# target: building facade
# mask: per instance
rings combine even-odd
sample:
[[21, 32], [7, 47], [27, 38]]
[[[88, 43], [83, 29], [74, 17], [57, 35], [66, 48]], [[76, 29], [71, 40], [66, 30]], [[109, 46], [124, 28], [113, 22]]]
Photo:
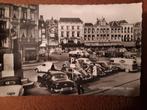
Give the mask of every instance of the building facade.
[[66, 45], [76, 46], [76, 45], [78, 46], [83, 43], [83, 21], [79, 18], [60, 18], [58, 26], [58, 32], [59, 42], [62, 46], [68, 44]]
[[135, 46], [134, 28], [134, 25], [132, 24], [130, 24], [124, 20], [118, 21], [112, 21], [108, 23], [106, 22], [105, 18], [101, 18], [103, 19], [97, 19], [97, 21], [94, 25], [91, 23], [85, 23], [84, 28], [84, 44], [87, 46], [109, 46], [107, 47], [111, 46], [118, 47], [120, 46], [131, 47]]
[[46, 32], [47, 44], [49, 48], [59, 47], [58, 46], [59, 44], [58, 40], [59, 42], [58, 37], [58, 21], [55, 19], [51, 18], [51, 19], [46, 20]]
[[38, 5], [23, 5], [1, 4], [0, 6], [1, 22], [0, 27], [4, 29], [2, 30], [5, 30], [5, 34], [1, 35], [2, 37], [3, 35], [3, 39], [0, 40], [0, 46], [5, 48], [9, 48], [15, 51], [16, 50], [18, 50], [21, 54], [21, 58], [22, 62], [35, 61], [37, 60], [37, 55], [38, 37], [38, 20], [39, 10]]

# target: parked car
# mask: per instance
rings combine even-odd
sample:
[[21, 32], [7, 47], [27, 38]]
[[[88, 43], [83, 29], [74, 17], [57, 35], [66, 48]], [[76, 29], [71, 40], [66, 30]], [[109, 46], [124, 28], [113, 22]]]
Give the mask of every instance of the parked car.
[[78, 62], [82, 62], [86, 64], [92, 64], [93, 62], [88, 58], [78, 58], [77, 60]]
[[112, 68], [111, 69], [107, 61], [97, 61], [96, 63], [100, 65], [104, 73], [106, 73], [106, 75], [112, 74], [113, 73]]
[[75, 81], [79, 78], [77, 77], [81, 77], [81, 82], [84, 82], [92, 80], [93, 76], [92, 78], [92, 75], [87, 74], [84, 70], [82, 71], [83, 70], [79, 70], [72, 68], [67, 68], [66, 71], [66, 73], [71, 80]]
[[69, 52], [69, 56], [75, 57], [79, 57], [84, 55], [82, 51], [80, 50], [74, 50]]
[[45, 75], [39, 76], [38, 77], [38, 82], [40, 82], [42, 86], [44, 86], [48, 88], [51, 93], [57, 93], [68, 92], [66, 91], [71, 92], [75, 92], [76, 88], [75, 90], [75, 83], [71, 80], [70, 80], [66, 74], [67, 73], [64, 73], [60, 71], [51, 71], [48, 73], [43, 74]]
[[23, 86], [21, 82], [21, 78], [17, 77], [3, 77], [5, 78], [1, 78], [0, 81], [0, 96], [22, 96], [24, 94], [24, 90]]
[[49, 72], [52, 68], [57, 69], [57, 70], [59, 69], [55, 66], [55, 62], [46, 62], [42, 64], [34, 68], [36, 69], [34, 69], [38, 74], [40, 72], [45, 73]]
[[120, 65], [118, 64], [113, 63], [109, 61], [99, 61], [96, 63], [98, 63], [103, 67], [105, 68], [108, 73], [116, 73], [121, 71]]

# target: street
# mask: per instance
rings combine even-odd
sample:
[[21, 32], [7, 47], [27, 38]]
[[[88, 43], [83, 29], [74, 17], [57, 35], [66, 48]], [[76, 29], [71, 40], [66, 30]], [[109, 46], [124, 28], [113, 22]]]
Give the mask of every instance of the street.
[[[140, 85], [140, 72], [128, 73], [124, 72], [120, 72], [118, 73], [103, 77], [98, 80], [84, 84], [83, 86], [85, 91], [85, 93], [81, 95], [110, 95], [127, 96], [137, 96], [139, 95]], [[24, 69], [24, 76], [25, 78], [29, 78], [32, 81], [34, 81], [36, 86], [34, 88], [27, 90], [25, 95], [58, 95], [56, 94], [52, 94], [46, 89], [48, 88], [43, 87], [39, 87], [37, 82], [37, 76], [41, 73], [36, 73], [33, 69], [36, 65], [40, 65], [38, 64], [30, 66], [25, 66]], [[68, 94], [71, 95], [78, 95], [76, 94]]]

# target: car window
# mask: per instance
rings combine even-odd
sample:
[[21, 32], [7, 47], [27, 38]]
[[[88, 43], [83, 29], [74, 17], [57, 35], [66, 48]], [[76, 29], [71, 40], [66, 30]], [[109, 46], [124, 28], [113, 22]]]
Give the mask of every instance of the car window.
[[67, 75], [63, 74], [57, 74], [52, 76], [52, 80], [58, 80], [63, 79], [67, 79]]
[[42, 66], [46, 66], [46, 64], [42, 64]]

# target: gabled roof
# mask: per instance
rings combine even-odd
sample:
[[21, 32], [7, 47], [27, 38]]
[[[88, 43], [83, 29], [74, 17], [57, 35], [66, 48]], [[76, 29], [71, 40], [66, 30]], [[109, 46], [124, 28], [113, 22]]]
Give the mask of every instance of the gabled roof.
[[83, 23], [83, 21], [79, 18], [60, 18], [59, 22], [70, 22], [79, 23]]

